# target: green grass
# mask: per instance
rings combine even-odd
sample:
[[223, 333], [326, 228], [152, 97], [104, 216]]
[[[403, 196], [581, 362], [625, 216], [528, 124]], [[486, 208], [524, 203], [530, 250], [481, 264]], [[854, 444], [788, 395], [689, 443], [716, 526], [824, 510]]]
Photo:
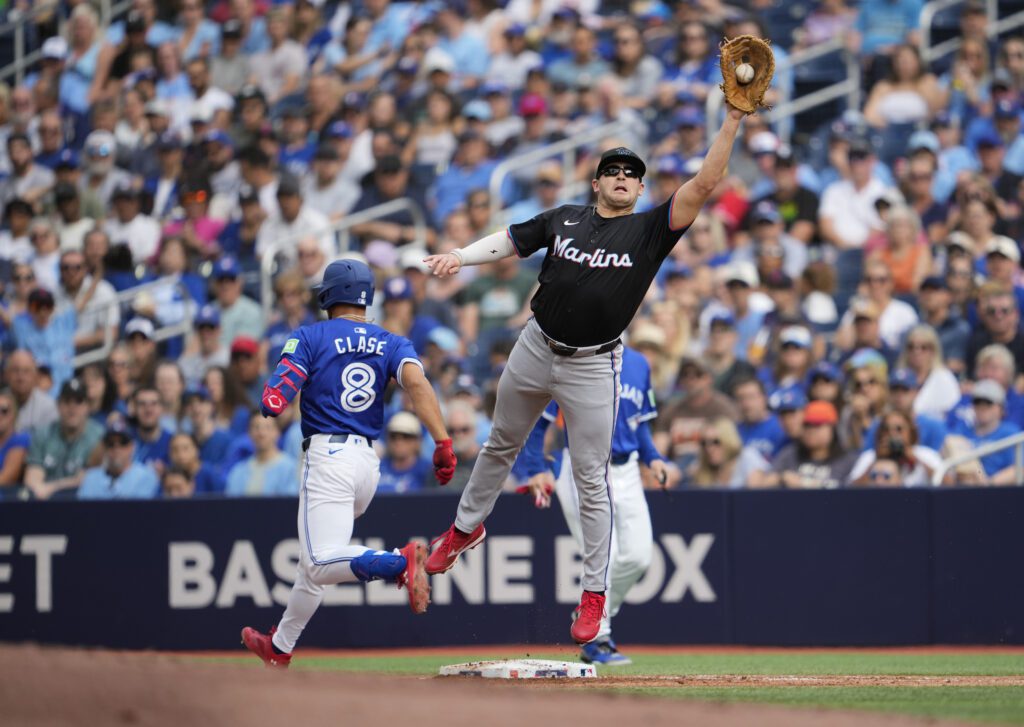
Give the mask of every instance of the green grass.
[[[1002, 686], [689, 686], [669, 687], [620, 687], [617, 691], [669, 698], [734, 702], [759, 702], [794, 707], [877, 711], [974, 722], [1024, 725], [1024, 687]], [[857, 650], [841, 652], [764, 652], [707, 654], [632, 654], [633, 666], [601, 669], [601, 675], [707, 675], [730, 674], [772, 675], [889, 675], [1010, 676], [1024, 674], [1024, 655], [1005, 653], [897, 653]], [[336, 657], [310, 655], [296, 660], [295, 667], [304, 669], [350, 671], [433, 676], [441, 665], [484, 659], [526, 656], [526, 652], [500, 649], [486, 652], [467, 651], [453, 656], [426, 655], [403, 657], [373, 655]], [[577, 651], [548, 647], [529, 652], [530, 657], [575, 660]], [[240, 656], [239, 661], [256, 666], [250, 656]]]

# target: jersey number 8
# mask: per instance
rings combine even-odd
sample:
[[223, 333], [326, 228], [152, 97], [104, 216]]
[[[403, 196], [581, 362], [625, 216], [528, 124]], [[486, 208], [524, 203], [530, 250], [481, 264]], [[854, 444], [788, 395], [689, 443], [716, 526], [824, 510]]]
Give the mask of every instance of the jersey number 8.
[[340, 404], [346, 411], [356, 413], [365, 411], [372, 405], [375, 400], [377, 393], [374, 387], [376, 380], [376, 374], [373, 368], [365, 363], [350, 363], [341, 373], [341, 381], [343, 388], [340, 399]]

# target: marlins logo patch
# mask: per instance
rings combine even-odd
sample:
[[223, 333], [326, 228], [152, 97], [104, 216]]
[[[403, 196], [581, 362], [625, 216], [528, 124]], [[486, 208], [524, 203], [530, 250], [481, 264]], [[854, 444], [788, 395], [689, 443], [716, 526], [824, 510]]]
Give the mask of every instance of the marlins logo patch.
[[292, 338], [287, 340], [281, 352], [285, 354], [290, 353], [294, 353], [297, 349], [299, 342], [298, 338]]

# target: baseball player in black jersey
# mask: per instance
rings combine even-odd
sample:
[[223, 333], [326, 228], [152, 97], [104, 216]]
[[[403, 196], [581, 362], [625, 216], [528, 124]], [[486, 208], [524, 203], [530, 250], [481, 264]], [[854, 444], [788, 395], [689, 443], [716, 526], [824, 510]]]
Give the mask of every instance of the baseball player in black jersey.
[[574, 480], [578, 489], [584, 556], [583, 595], [570, 633], [578, 644], [588, 643], [597, 636], [603, 612], [612, 528], [612, 507], [607, 475], [617, 410], [622, 349], [620, 337], [632, 319], [665, 257], [685, 232], [723, 176], [744, 113], [732, 106], [697, 175], [682, 185], [669, 200], [648, 212], [632, 213], [644, 187], [645, 163], [633, 152], [621, 146], [602, 153], [592, 185], [596, 198], [595, 206], [565, 205], [446, 254], [427, 257], [426, 262], [437, 276], [453, 275], [464, 265], [478, 265], [513, 255], [526, 257], [543, 248], [547, 251], [531, 307], [534, 315], [519, 336], [499, 381], [493, 426], [462, 495], [455, 521], [427, 560], [426, 571], [434, 575], [451, 569], [462, 552], [474, 547], [486, 537], [483, 522], [492, 509], [514, 461], [539, 416], [553, 397], [564, 414]]

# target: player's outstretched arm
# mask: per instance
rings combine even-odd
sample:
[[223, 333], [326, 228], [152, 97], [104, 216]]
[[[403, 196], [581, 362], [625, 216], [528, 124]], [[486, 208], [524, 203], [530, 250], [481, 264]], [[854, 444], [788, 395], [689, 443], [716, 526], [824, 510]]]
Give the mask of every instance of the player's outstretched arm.
[[435, 452], [433, 458], [435, 475], [441, 485], [447, 484], [454, 475], [457, 459], [453, 450], [452, 440], [447, 431], [436, 396], [421, 367], [413, 363], [407, 363], [402, 366], [400, 383], [409, 395], [414, 412], [425, 426], [435, 442]]
[[728, 105], [728, 113], [705, 158], [699, 172], [676, 191], [671, 211], [670, 225], [674, 231], [691, 225], [724, 175], [742, 119], [747, 113]]
[[505, 229], [486, 236], [461, 249], [457, 249], [445, 254], [429, 256], [423, 260], [431, 269], [434, 274], [440, 277], [456, 274], [464, 265], [478, 265], [496, 261], [516, 254], [515, 248]]

